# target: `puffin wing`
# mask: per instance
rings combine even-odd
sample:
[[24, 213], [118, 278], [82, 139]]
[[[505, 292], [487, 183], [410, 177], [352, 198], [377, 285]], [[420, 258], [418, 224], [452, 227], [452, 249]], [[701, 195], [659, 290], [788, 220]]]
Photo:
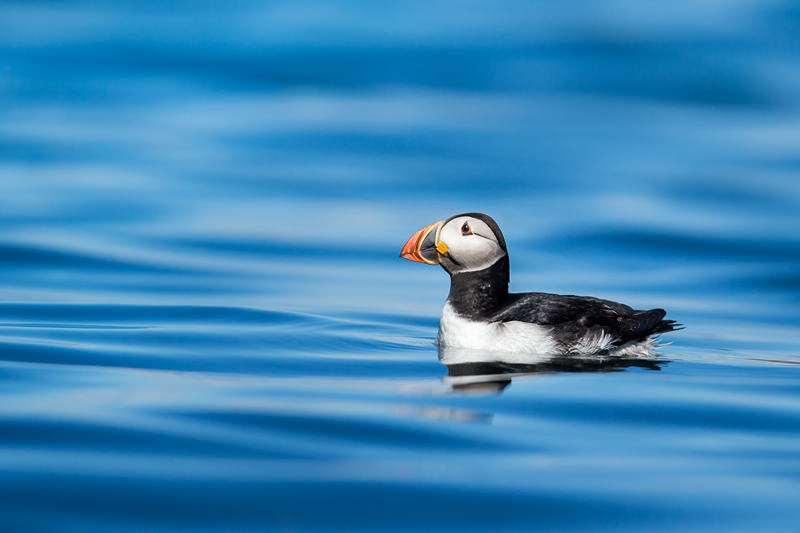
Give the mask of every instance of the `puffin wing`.
[[673, 320], [662, 320], [666, 313], [664, 309], [636, 310], [624, 304], [598, 298], [569, 295], [560, 295], [544, 293], [509, 294], [509, 304], [493, 316], [493, 320], [502, 322], [509, 321], [519, 321], [533, 323], [544, 326], [551, 326], [555, 336], [565, 343], [573, 342], [588, 334], [601, 330], [612, 337], [616, 346], [631, 341], [640, 340], [654, 334], [672, 331], [677, 325]]

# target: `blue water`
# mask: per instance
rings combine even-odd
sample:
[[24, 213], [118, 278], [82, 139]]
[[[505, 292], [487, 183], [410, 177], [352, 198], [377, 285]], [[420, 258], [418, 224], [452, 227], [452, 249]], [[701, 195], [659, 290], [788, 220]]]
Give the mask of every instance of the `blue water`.
[[[576, 2], [188, 2], [4, 2], [0, 8], [0, 527], [2, 531], [376, 530], [451, 531], [798, 531], [800, 525], [800, 11], [791, 0], [648, 4], [630, 1]], [[641, 364], [540, 367], [518, 375], [449, 375], [433, 343], [448, 282], [442, 270], [397, 259], [404, 240], [425, 225], [462, 211], [484, 211], [498, 220], [509, 244], [513, 290], [596, 295], [642, 308], [663, 307], [687, 329], [667, 335], [658, 360]]]

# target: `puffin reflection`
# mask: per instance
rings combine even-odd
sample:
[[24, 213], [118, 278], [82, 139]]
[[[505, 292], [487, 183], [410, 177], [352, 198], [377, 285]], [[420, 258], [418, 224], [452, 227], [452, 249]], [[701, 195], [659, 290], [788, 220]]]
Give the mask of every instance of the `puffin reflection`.
[[655, 356], [648, 357], [626, 358], [611, 356], [599, 356], [583, 357], [556, 355], [550, 356], [538, 356], [529, 362], [524, 363], [506, 362], [502, 360], [502, 354], [444, 347], [439, 347], [439, 360], [448, 367], [448, 375], [443, 379], [453, 391], [476, 393], [502, 393], [511, 383], [514, 378], [525, 376], [532, 376], [560, 372], [614, 372], [633, 367], [656, 371], [668, 362]]

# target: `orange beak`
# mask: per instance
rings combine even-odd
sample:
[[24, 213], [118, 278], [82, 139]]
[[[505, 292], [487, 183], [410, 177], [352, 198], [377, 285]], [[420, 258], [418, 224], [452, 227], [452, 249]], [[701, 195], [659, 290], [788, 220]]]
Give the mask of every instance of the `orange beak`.
[[439, 264], [438, 252], [436, 248], [438, 232], [444, 221], [438, 221], [414, 233], [411, 237], [404, 245], [399, 256], [412, 261], [433, 265]]

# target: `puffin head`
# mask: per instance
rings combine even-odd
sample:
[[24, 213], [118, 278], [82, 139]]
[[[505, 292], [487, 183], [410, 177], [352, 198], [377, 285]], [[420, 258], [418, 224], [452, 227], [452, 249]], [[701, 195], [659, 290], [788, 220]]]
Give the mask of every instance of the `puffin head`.
[[487, 215], [480, 213], [466, 213], [453, 216], [445, 220], [436, 222], [416, 232], [403, 246], [400, 257], [431, 265], [439, 264], [450, 274], [484, 270], [502, 258], [507, 256], [506, 244], [503, 235], [495, 221]]

